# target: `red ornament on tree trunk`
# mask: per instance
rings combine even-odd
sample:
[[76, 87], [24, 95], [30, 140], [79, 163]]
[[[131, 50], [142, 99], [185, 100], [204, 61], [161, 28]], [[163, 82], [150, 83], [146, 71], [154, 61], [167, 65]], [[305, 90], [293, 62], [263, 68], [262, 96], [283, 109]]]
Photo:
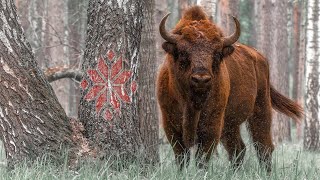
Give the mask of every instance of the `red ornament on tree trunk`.
[[[123, 67], [123, 61], [121, 55], [116, 61], [112, 62], [116, 55], [112, 50], [108, 50], [107, 57], [112, 63], [109, 67], [103, 58], [99, 58], [98, 65], [96, 69], [91, 69], [86, 72], [92, 83], [93, 84], [83, 99], [90, 101], [95, 100], [95, 109], [96, 115], [102, 114], [103, 118], [107, 120], [111, 120], [115, 114], [119, 116], [120, 112], [122, 103], [132, 103], [132, 95], [136, 92], [137, 88], [137, 84], [135, 81], [131, 81], [131, 83], [126, 89], [126, 86], [133, 74], [130, 70], [125, 70]], [[87, 89], [90, 83], [85, 79], [83, 79], [80, 86], [83, 90]], [[130, 91], [128, 94], [128, 90]]]

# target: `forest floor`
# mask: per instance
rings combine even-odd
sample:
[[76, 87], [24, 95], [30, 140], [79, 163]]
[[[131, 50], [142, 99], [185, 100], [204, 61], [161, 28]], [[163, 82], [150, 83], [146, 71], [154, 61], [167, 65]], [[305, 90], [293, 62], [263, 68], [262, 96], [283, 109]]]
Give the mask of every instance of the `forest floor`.
[[48, 179], [86, 179], [90, 180], [97, 179], [118, 179], [120, 180], [131, 179], [141, 180], [146, 179], [158, 179], [162, 180], [181, 179], [185, 180], [192, 179], [213, 179], [224, 180], [237, 179], [241, 180], [246, 179], [277, 179], [281, 180], [286, 179], [290, 180], [311, 179], [320, 179], [320, 153], [310, 152], [303, 151], [301, 142], [284, 143], [276, 147], [273, 158], [272, 167], [272, 173], [268, 176], [264, 170], [260, 168], [253, 146], [247, 141], [247, 150], [244, 163], [242, 167], [236, 171], [233, 171], [229, 164], [225, 150], [220, 145], [218, 148], [218, 155], [214, 155], [207, 170], [197, 169], [193, 159], [188, 167], [179, 172], [175, 164], [172, 149], [168, 144], [161, 145], [160, 158], [160, 163], [153, 166], [139, 163], [129, 163], [104, 161], [102, 162], [85, 162], [76, 170], [70, 170], [66, 164], [59, 166], [52, 165], [40, 160], [29, 166], [23, 163], [14, 169], [10, 171], [6, 169], [4, 150], [0, 150], [0, 179], [17, 179], [21, 180]]

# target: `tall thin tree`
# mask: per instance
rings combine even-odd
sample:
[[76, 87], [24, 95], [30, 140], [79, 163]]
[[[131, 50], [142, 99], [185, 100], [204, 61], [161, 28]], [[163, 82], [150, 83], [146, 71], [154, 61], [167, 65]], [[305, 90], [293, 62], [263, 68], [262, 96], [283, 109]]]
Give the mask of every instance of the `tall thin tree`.
[[154, 0], [143, 0], [143, 13], [144, 15], [141, 36], [140, 50], [141, 60], [138, 72], [139, 86], [139, 93], [138, 113], [140, 125], [139, 128], [142, 139], [145, 149], [146, 156], [148, 161], [155, 162], [159, 161], [159, 153], [158, 155], [159, 148], [158, 144], [159, 134], [159, 125], [157, 112], [157, 108], [155, 98], [155, 83], [157, 66], [156, 57], [156, 47], [154, 27], [154, 17], [153, 19], [155, 4]]
[[[288, 73], [288, 39], [286, 21], [287, 23], [287, 16], [282, 14], [287, 14], [287, 1], [275, 1], [263, 0], [256, 3], [256, 5], [260, 7], [256, 7], [257, 13], [258, 13], [256, 22], [259, 23], [257, 33], [258, 34], [257, 49], [261, 50], [267, 58], [269, 62], [271, 74], [271, 83], [284, 94], [288, 96], [288, 80], [289, 82]], [[290, 140], [290, 128], [288, 119], [284, 116], [280, 114], [275, 112], [273, 118], [273, 137], [275, 144], [284, 140]]]
[[320, 23], [319, 19], [320, 5], [320, 0], [309, 0], [307, 4], [307, 17], [306, 40], [306, 101], [306, 117], [304, 127], [304, 149], [308, 150], [319, 151], [320, 149], [320, 130], [319, 107], [319, 89], [320, 91], [319, 79], [320, 45], [319, 38], [320, 40]]

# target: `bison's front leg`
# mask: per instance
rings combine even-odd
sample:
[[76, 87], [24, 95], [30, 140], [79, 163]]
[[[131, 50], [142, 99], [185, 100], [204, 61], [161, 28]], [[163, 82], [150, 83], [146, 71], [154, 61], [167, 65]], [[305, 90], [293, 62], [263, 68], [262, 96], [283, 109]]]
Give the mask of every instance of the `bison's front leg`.
[[169, 123], [164, 126], [164, 128], [167, 138], [171, 145], [173, 149], [175, 155], [175, 159], [178, 166], [179, 166], [180, 170], [186, 165], [188, 165], [190, 158], [190, 153], [188, 149], [184, 144], [182, 138], [182, 133], [178, 131], [174, 128], [172, 124]]
[[178, 166], [179, 166], [180, 170], [184, 167], [184, 165], [189, 163], [190, 155], [190, 153], [188, 149], [185, 145], [183, 141], [182, 128], [182, 120], [183, 122], [182, 115], [183, 117], [182, 112], [172, 106], [169, 107], [165, 106], [161, 106], [163, 127], [166, 135], [166, 136], [172, 147], [175, 155], [175, 159]]
[[184, 108], [183, 117], [183, 140], [184, 144], [187, 148], [191, 148], [195, 144], [197, 133], [198, 125], [200, 116], [200, 112], [199, 110], [195, 110], [194, 108], [187, 105], [188, 106]]
[[198, 134], [198, 142], [199, 140], [198, 149], [196, 155], [197, 164], [200, 168], [204, 168], [207, 167], [209, 161], [212, 153], [215, 150], [220, 139], [221, 134], [223, 126], [223, 114], [218, 114], [212, 115], [210, 119], [207, 113], [201, 113], [204, 115], [201, 115], [197, 134]]

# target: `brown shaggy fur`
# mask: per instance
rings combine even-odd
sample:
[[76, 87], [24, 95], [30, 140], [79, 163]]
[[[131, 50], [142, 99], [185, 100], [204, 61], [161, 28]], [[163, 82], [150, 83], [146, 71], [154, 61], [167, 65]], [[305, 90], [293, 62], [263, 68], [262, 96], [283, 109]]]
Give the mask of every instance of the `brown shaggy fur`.
[[303, 115], [301, 107], [275, 90], [270, 84], [269, 75], [269, 67], [266, 58], [254, 49], [242, 44], [238, 43], [228, 47], [222, 47], [222, 31], [208, 19], [206, 15], [200, 7], [196, 6], [188, 9], [173, 31], [173, 33], [183, 35], [176, 44], [166, 42], [162, 45], [167, 54], [166, 59], [159, 71], [157, 83], [157, 95], [162, 114], [162, 120], [165, 133], [173, 148], [178, 163], [183, 164], [183, 159], [188, 161], [190, 148], [197, 143], [198, 149], [196, 155], [200, 165], [205, 165], [218, 142], [222, 142], [229, 155], [229, 159], [236, 167], [241, 164], [245, 151], [245, 146], [240, 135], [240, 125], [246, 121], [248, 122], [248, 128], [255, 146], [260, 162], [266, 166], [268, 173], [271, 169], [271, 157], [274, 148], [271, 135], [271, 113], [273, 108], [293, 118], [299, 118]]

